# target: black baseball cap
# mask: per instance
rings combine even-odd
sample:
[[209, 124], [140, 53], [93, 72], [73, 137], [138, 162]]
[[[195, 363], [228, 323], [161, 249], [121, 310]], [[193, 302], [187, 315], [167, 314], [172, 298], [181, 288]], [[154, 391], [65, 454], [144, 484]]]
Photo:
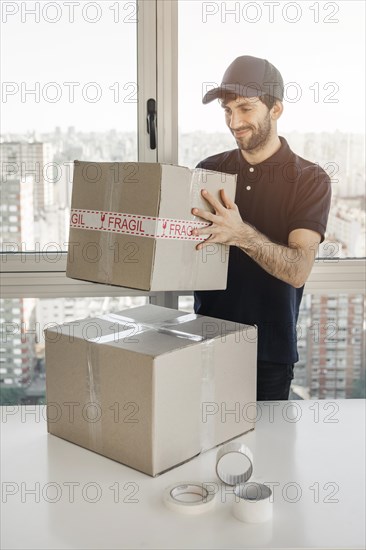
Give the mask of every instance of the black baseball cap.
[[218, 98], [227, 99], [234, 96], [251, 97], [258, 97], [266, 94], [282, 101], [284, 92], [284, 86], [282, 77], [277, 68], [266, 60], [251, 56], [239, 56], [228, 67], [225, 72], [220, 86], [207, 92], [201, 101], [206, 104]]

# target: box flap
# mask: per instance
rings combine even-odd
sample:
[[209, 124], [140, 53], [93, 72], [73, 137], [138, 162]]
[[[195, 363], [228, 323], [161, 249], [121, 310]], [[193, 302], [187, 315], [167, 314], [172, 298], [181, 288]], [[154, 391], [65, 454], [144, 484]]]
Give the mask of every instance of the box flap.
[[[152, 290], [178, 290], [188, 288], [197, 290], [204, 289], [226, 289], [229, 247], [219, 244], [214, 244], [200, 251], [195, 250], [197, 245], [203, 238], [194, 238], [190, 235], [193, 228], [207, 225], [206, 221], [192, 214], [192, 208], [196, 207], [212, 211], [211, 207], [202, 197], [201, 190], [206, 187], [215, 197], [219, 198], [219, 190], [224, 187], [230, 199], [235, 200], [236, 186], [236, 175], [203, 170], [191, 170], [187, 168], [162, 165], [162, 184], [159, 217], [167, 220], [166, 237], [157, 239], [153, 274]], [[178, 259], [172, 264], [171, 257]]]
[[237, 333], [249, 342], [256, 338], [255, 329], [251, 326], [194, 314], [189, 314], [172, 309], [153, 305], [147, 305], [122, 311], [117, 313], [108, 314], [97, 317], [66, 323], [60, 326], [48, 328], [46, 332], [46, 338], [51, 342], [61, 334], [69, 337], [71, 341], [75, 339], [84, 340], [100, 345], [105, 345], [128, 350], [137, 353], [155, 357], [180, 349], [191, 346], [208, 339], [218, 339], [225, 341], [226, 334]]
[[[161, 165], [155, 163], [91, 162], [75, 161], [72, 197], [72, 209], [82, 212], [113, 213], [135, 214], [152, 217], [157, 216], [160, 199]], [[100, 230], [84, 228], [82, 222], [78, 228], [71, 227], [69, 239], [70, 243], [67, 261], [67, 269], [66, 273], [68, 277], [105, 283], [111, 283], [128, 287], [149, 290], [155, 246], [155, 239], [140, 237], [113, 232], [113, 226], [106, 228], [102, 218]], [[109, 215], [108, 223], [117, 223], [116, 219]]]
[[157, 216], [158, 209], [162, 168], [159, 163], [109, 162], [75, 161], [74, 168], [72, 198], [72, 209], [101, 210], [137, 214], [148, 216]]

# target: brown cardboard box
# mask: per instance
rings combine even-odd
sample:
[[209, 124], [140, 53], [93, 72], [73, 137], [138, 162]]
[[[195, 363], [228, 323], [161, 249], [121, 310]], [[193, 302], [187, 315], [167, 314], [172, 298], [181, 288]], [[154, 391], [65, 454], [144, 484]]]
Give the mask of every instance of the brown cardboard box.
[[153, 476], [184, 462], [206, 450], [255, 428], [249, 412], [245, 409], [256, 401], [256, 327], [186, 313], [171, 309], [149, 305], [95, 318], [91, 318], [46, 329], [46, 373], [48, 417], [48, 432]]
[[191, 213], [193, 206], [209, 210], [209, 205], [202, 197], [200, 191], [205, 187], [218, 198], [220, 189], [224, 188], [231, 199], [235, 200], [236, 176], [216, 172], [155, 163], [114, 163], [102, 162], [96, 163], [75, 161], [74, 171], [68, 257], [66, 275], [72, 278], [144, 290], [166, 291], [171, 290], [209, 290], [226, 288], [229, 247], [213, 243], [199, 252], [194, 247], [204, 238], [191, 236], [192, 228], [209, 225]]

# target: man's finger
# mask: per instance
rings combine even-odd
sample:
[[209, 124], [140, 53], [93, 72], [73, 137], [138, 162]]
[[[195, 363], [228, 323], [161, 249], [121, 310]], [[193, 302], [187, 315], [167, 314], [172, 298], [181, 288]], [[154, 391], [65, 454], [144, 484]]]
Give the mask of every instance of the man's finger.
[[216, 218], [215, 214], [211, 213], [211, 212], [195, 208], [194, 209], [193, 207], [192, 212], [194, 215], [211, 222], [214, 222]]
[[226, 189], [221, 189], [220, 192], [222, 201], [226, 208], [235, 208], [236, 206], [236, 205], [230, 198], [227, 194], [225, 190]]
[[222, 212], [224, 208], [221, 202], [217, 199], [205, 189], [202, 189], [201, 193], [204, 199], [212, 205], [216, 211], [217, 212]]
[[217, 242], [214, 235], [210, 235], [209, 237], [202, 242], [197, 245], [196, 248], [197, 250], [201, 250], [202, 248], [208, 244], [210, 244], [213, 242]]
[[211, 224], [207, 226], [202, 228], [196, 228], [192, 230], [192, 234], [195, 236], [201, 236], [203, 237], [207, 235], [212, 236], [217, 231]]

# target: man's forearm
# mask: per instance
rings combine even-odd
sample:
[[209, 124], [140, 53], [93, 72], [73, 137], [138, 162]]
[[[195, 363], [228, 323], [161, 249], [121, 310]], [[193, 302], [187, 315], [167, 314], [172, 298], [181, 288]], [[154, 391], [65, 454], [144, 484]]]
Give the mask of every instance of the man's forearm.
[[309, 274], [314, 260], [316, 248], [315, 246], [310, 247], [309, 253], [305, 253], [303, 249], [294, 243], [285, 246], [274, 242], [248, 224], [245, 224], [245, 228], [238, 234], [238, 241], [234, 244], [248, 255], [266, 271], [275, 277], [297, 288], [303, 286]]

